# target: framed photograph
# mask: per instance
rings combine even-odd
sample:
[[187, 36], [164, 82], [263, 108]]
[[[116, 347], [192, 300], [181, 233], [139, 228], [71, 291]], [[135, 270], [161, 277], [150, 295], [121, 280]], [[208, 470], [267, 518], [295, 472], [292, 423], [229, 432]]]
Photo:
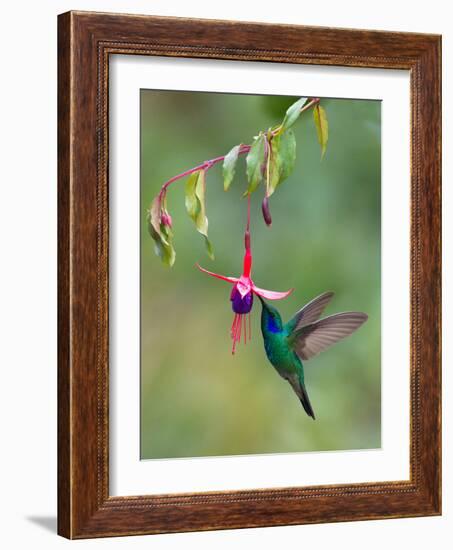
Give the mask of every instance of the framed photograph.
[[441, 210], [440, 37], [433, 35], [80, 12], [59, 15], [58, 197], [59, 209], [58, 532], [67, 539], [435, 515], [441, 514], [440, 217]]

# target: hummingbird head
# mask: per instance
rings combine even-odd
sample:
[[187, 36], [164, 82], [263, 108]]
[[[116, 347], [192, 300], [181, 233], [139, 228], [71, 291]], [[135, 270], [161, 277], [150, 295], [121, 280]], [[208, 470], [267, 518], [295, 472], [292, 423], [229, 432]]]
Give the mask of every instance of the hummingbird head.
[[281, 332], [283, 329], [283, 325], [282, 320], [280, 314], [276, 308], [270, 305], [260, 296], [258, 296], [261, 302], [262, 306], [261, 326], [263, 334], [270, 332], [275, 333]]

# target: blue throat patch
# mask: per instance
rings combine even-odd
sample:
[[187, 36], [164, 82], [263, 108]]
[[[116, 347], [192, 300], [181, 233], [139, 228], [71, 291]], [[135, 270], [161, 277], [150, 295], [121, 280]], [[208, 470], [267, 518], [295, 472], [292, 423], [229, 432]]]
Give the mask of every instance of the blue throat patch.
[[272, 316], [269, 316], [267, 320], [267, 328], [270, 332], [275, 333], [281, 332], [281, 330], [277, 324], [275, 320]]

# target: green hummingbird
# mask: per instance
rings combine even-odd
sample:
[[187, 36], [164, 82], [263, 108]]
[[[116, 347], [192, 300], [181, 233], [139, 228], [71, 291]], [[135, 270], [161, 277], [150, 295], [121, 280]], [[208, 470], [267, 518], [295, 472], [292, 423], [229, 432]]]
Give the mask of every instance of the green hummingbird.
[[310, 359], [337, 342], [350, 335], [362, 325], [369, 317], [364, 313], [358, 312], [342, 312], [320, 319], [321, 314], [334, 295], [334, 292], [325, 292], [301, 308], [287, 323], [283, 324], [281, 316], [277, 309], [266, 302], [262, 297], [258, 296], [262, 304], [261, 327], [267, 357], [280, 376], [289, 382], [299, 399], [306, 413], [314, 419], [316, 418], [305, 387], [303, 361]]

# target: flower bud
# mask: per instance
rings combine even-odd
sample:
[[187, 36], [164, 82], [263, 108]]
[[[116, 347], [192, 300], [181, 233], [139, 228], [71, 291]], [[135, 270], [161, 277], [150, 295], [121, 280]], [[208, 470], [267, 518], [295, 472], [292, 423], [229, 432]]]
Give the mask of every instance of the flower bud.
[[167, 211], [163, 211], [162, 214], [161, 219], [161, 223], [165, 226], [172, 227], [172, 219], [170, 215]]
[[269, 226], [272, 224], [272, 220], [269, 205], [269, 201], [267, 196], [265, 196], [262, 202], [262, 212], [265, 223]]

